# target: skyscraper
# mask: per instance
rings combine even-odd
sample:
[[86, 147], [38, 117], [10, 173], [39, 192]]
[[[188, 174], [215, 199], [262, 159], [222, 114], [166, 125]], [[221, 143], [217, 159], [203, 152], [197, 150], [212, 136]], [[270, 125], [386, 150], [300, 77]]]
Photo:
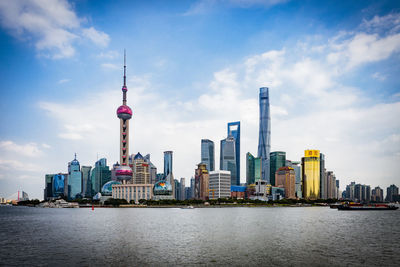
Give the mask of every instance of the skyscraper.
[[165, 151], [164, 154], [164, 179], [168, 181], [171, 185], [172, 187], [172, 191], [174, 195], [174, 198], [176, 198], [175, 193], [175, 183], [173, 175], [173, 151]]
[[295, 173], [293, 168], [292, 167], [288, 167], [284, 166], [286, 167], [281, 167], [276, 171], [275, 176], [275, 184], [277, 187], [281, 187], [285, 189], [285, 198], [295, 199], [296, 198], [295, 187]]
[[206, 139], [202, 139], [201, 142], [201, 162], [205, 164], [206, 164], [207, 170], [210, 171], [214, 171], [215, 167], [214, 168], [215, 164], [214, 142], [210, 140]]
[[261, 87], [259, 95], [259, 108], [260, 112], [259, 125], [259, 132], [258, 153], [258, 157], [261, 158], [262, 170], [262, 180], [266, 181], [270, 183], [270, 150], [271, 146], [270, 143], [271, 127], [270, 118], [269, 89], [266, 87]]
[[132, 170], [129, 166], [128, 158], [129, 152], [129, 121], [132, 116], [132, 111], [130, 107], [126, 105], [127, 100], [126, 71], [126, 56], [124, 52], [124, 71], [122, 93], [123, 91], [123, 99], [122, 104], [117, 110], [117, 115], [120, 120], [120, 165], [115, 173], [118, 180], [121, 180], [123, 184], [126, 184], [126, 181], [132, 179]]
[[204, 163], [200, 163], [195, 171], [195, 174], [194, 197], [196, 199], [208, 200], [209, 186], [209, 173]]
[[80, 166], [79, 162], [76, 158], [76, 152], [75, 155], [75, 159], [68, 163], [68, 199], [74, 199], [80, 197], [81, 190], [82, 174], [80, 170]]
[[231, 135], [225, 139], [221, 140], [220, 151], [220, 169], [222, 170], [226, 170], [231, 172], [231, 185], [240, 185], [240, 181], [238, 181], [237, 171], [236, 164], [236, 156], [235, 147], [236, 143], [234, 137]]
[[100, 192], [104, 184], [110, 181], [111, 179], [111, 170], [110, 172], [108, 165], [107, 167], [107, 162], [105, 158], [100, 158], [95, 164], [95, 166], [91, 172], [91, 196], [93, 196]]
[[82, 197], [90, 197], [91, 195], [91, 180], [90, 175], [92, 167], [90, 166], [83, 166], [81, 167], [82, 177], [82, 186], [81, 193]]
[[236, 167], [236, 180], [235, 184], [238, 185], [240, 185], [240, 121], [235, 121], [237, 122], [229, 122], [227, 125], [227, 136], [233, 136], [235, 139], [235, 149]]
[[216, 171], [210, 172], [209, 177], [209, 199], [227, 198], [231, 197], [231, 187], [230, 180], [231, 182], [230, 172], [228, 171], [218, 170]]
[[286, 152], [281, 151], [277, 151], [275, 152], [271, 152], [270, 155], [270, 183], [272, 186], [276, 186], [275, 175], [276, 171], [280, 168], [285, 166], [286, 164]]
[[327, 199], [327, 178], [325, 166], [325, 155], [321, 153], [320, 154], [320, 198], [323, 199]]
[[387, 188], [386, 201], [390, 202], [394, 202], [396, 197], [396, 200], [398, 195], [399, 195], [399, 188], [395, 185], [393, 184], [388, 187]]
[[320, 195], [320, 151], [318, 150], [305, 150], [305, 155], [302, 159], [302, 172], [303, 184], [302, 182], [303, 188], [302, 192], [304, 198], [309, 199], [318, 199]]
[[247, 154], [246, 152], [246, 181], [247, 185], [253, 184], [257, 181], [261, 179], [261, 159], [253, 156], [249, 151]]
[[150, 178], [149, 165], [145, 160], [143, 156], [138, 152], [133, 158], [133, 183], [136, 184], [149, 184], [150, 182]]

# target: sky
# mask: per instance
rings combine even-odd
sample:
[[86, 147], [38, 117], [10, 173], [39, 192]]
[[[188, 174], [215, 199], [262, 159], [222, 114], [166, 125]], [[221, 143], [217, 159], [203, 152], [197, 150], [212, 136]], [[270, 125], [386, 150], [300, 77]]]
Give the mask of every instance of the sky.
[[92, 166], [98, 158], [106, 157], [110, 166], [119, 159], [119, 122], [115, 111], [122, 101], [123, 50], [127, 51], [127, 68], [128, 104], [134, 112], [130, 125], [130, 153], [149, 154], [159, 173], [163, 171], [163, 151], [173, 150], [173, 171], [175, 179], [186, 178], [187, 187], [200, 158], [201, 138], [214, 140], [216, 164], [218, 169], [220, 140], [226, 138], [227, 122], [241, 121], [241, 182], [245, 182], [245, 152], [257, 153], [259, 118], [258, 96], [260, 87], [270, 87], [271, 121], [271, 151], [285, 151], [289, 160], [301, 160], [305, 149], [319, 149], [326, 157], [326, 169], [334, 172], [342, 190], [352, 181], [386, 189], [392, 183], [400, 185], [400, 1], [366, 1], [212, 0], [188, 1], [104, 1], [30, 0], [10, 1], [0, 0], [0, 196], [7, 197], [20, 190], [27, 192], [30, 198], [43, 199], [44, 178], [47, 173], [67, 172], [67, 165], [76, 152], [81, 165]]

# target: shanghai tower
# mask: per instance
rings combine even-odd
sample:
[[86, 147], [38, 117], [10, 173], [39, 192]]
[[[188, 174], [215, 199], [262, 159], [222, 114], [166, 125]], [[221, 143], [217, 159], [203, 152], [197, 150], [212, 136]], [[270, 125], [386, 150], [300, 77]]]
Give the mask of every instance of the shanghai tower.
[[271, 133], [270, 112], [269, 95], [269, 91], [268, 87], [261, 87], [259, 95], [260, 114], [259, 131], [258, 153], [258, 157], [262, 159], [261, 160], [262, 170], [261, 179], [270, 183], [270, 137]]

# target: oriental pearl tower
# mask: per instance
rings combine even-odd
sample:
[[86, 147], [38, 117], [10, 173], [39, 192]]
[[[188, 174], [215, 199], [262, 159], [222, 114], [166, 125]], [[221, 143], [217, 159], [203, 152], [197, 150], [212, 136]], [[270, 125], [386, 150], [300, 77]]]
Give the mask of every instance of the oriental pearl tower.
[[127, 95], [126, 76], [126, 55], [124, 50], [124, 71], [122, 91], [123, 93], [123, 99], [122, 104], [117, 110], [117, 116], [120, 120], [120, 165], [116, 171], [116, 176], [118, 180], [122, 181], [123, 184], [126, 184], [127, 181], [132, 179], [132, 170], [129, 166], [128, 160], [129, 150], [129, 121], [132, 116], [132, 111], [130, 107], [126, 105], [127, 100], [126, 93]]

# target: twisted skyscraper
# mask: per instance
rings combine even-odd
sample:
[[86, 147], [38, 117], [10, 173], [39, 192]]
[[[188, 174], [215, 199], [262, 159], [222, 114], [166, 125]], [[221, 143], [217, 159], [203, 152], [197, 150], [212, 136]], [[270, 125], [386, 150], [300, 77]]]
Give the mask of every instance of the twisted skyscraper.
[[266, 181], [270, 184], [270, 151], [271, 147], [270, 142], [271, 129], [270, 116], [269, 93], [269, 89], [266, 87], [261, 87], [260, 90], [259, 97], [260, 113], [259, 132], [258, 155], [259, 158], [261, 158], [262, 177], [261, 179]]
[[120, 180], [125, 184], [127, 180], [132, 180], [132, 170], [129, 166], [128, 162], [129, 148], [129, 121], [132, 116], [132, 111], [130, 107], [126, 105], [127, 100], [126, 97], [127, 90], [126, 81], [126, 57], [124, 52], [124, 71], [122, 93], [123, 91], [123, 99], [122, 104], [117, 110], [117, 115], [120, 120], [120, 165], [116, 171], [116, 177]]

